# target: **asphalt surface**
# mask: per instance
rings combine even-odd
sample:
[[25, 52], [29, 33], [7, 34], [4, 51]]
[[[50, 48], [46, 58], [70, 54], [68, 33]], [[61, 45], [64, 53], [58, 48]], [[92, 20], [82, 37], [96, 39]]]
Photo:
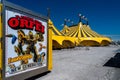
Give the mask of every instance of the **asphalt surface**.
[[53, 51], [53, 68], [52, 72], [48, 73], [43, 76], [41, 76], [34, 80], [120, 80], [120, 68], [111, 67], [103, 66], [108, 60], [116, 54], [116, 52], [115, 51], [119, 48], [117, 47], [89, 47], [89, 51], [88, 49], [87, 51], [85, 47], [75, 47], [77, 48], [70, 49], [54, 50]]

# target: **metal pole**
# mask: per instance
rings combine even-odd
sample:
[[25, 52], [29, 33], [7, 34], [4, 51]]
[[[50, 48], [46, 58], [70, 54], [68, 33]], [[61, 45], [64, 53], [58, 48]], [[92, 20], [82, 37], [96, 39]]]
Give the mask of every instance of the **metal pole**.
[[47, 8], [47, 16], [50, 20], [50, 8]]
[[81, 16], [83, 15], [79, 14], [78, 17], [79, 15], [79, 22], [81, 22]]
[[66, 25], [67, 19], [64, 19], [64, 25]]

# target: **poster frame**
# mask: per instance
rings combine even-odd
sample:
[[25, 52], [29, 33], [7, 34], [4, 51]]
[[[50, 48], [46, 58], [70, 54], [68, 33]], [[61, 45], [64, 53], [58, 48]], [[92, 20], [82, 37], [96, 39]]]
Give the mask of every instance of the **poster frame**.
[[3, 29], [2, 27], [3, 39], [3, 49], [2, 47], [3, 51], [3, 56], [2, 54], [3, 58], [2, 63], [3, 63], [2, 68], [3, 68], [2, 73], [2, 80], [23, 80], [30, 77], [37, 75], [41, 73], [49, 71], [48, 70], [48, 55], [49, 57], [48, 52], [49, 54], [48, 46], [49, 42], [48, 41], [49, 41], [48, 34], [49, 36], [48, 31], [48, 24], [47, 26], [47, 54], [46, 58], [47, 56], [47, 61], [46, 66], [41, 68], [41, 67], [37, 69], [33, 70], [18, 74], [13, 76], [7, 77], [5, 77], [5, 70], [6, 68], [5, 61], [6, 63], [5, 59], [6, 55], [5, 52], [6, 54], [5, 50], [6, 52], [5, 43], [6, 45], [5, 40], [6, 42], [5, 37], [5, 32], [6, 28], [4, 27], [6, 24], [5, 25], [6, 15], [5, 11], [8, 10], [14, 11], [20, 13], [22, 13], [24, 15], [28, 15], [33, 17], [37, 19], [39, 19], [46, 22], [47, 24], [48, 20], [48, 17], [44, 16], [40, 14], [38, 14], [30, 10], [24, 8], [20, 6], [14, 4], [7, 1], [3, 1], [2, 5], [3, 4], [2, 14], [3, 26], [2, 25]]

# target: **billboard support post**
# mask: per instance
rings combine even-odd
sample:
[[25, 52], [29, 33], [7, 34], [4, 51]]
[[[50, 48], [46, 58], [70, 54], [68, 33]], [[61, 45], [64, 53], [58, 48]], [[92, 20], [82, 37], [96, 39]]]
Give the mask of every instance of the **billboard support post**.
[[0, 4], [0, 80], [2, 79], [2, 19], [1, 21], [2, 17], [2, 4]]
[[48, 63], [48, 70], [50, 70], [51, 71], [53, 66], [51, 65], [53, 64], [52, 61], [52, 27], [49, 22], [50, 18], [48, 21], [48, 28], [49, 38], [48, 36], [49, 40], [49, 45], [48, 43], [49, 50]]

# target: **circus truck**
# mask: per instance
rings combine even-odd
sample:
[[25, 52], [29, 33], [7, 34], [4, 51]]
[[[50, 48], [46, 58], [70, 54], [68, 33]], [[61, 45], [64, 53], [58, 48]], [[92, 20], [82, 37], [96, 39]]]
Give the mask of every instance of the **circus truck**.
[[51, 71], [52, 69], [52, 41], [51, 32], [48, 25], [48, 17], [41, 15], [29, 10], [22, 7], [16, 5], [7, 1], [3, 1], [1, 5], [0, 3], [0, 13], [1, 11], [0, 20], [0, 80], [23, 80], [31, 77], [42, 73]]

